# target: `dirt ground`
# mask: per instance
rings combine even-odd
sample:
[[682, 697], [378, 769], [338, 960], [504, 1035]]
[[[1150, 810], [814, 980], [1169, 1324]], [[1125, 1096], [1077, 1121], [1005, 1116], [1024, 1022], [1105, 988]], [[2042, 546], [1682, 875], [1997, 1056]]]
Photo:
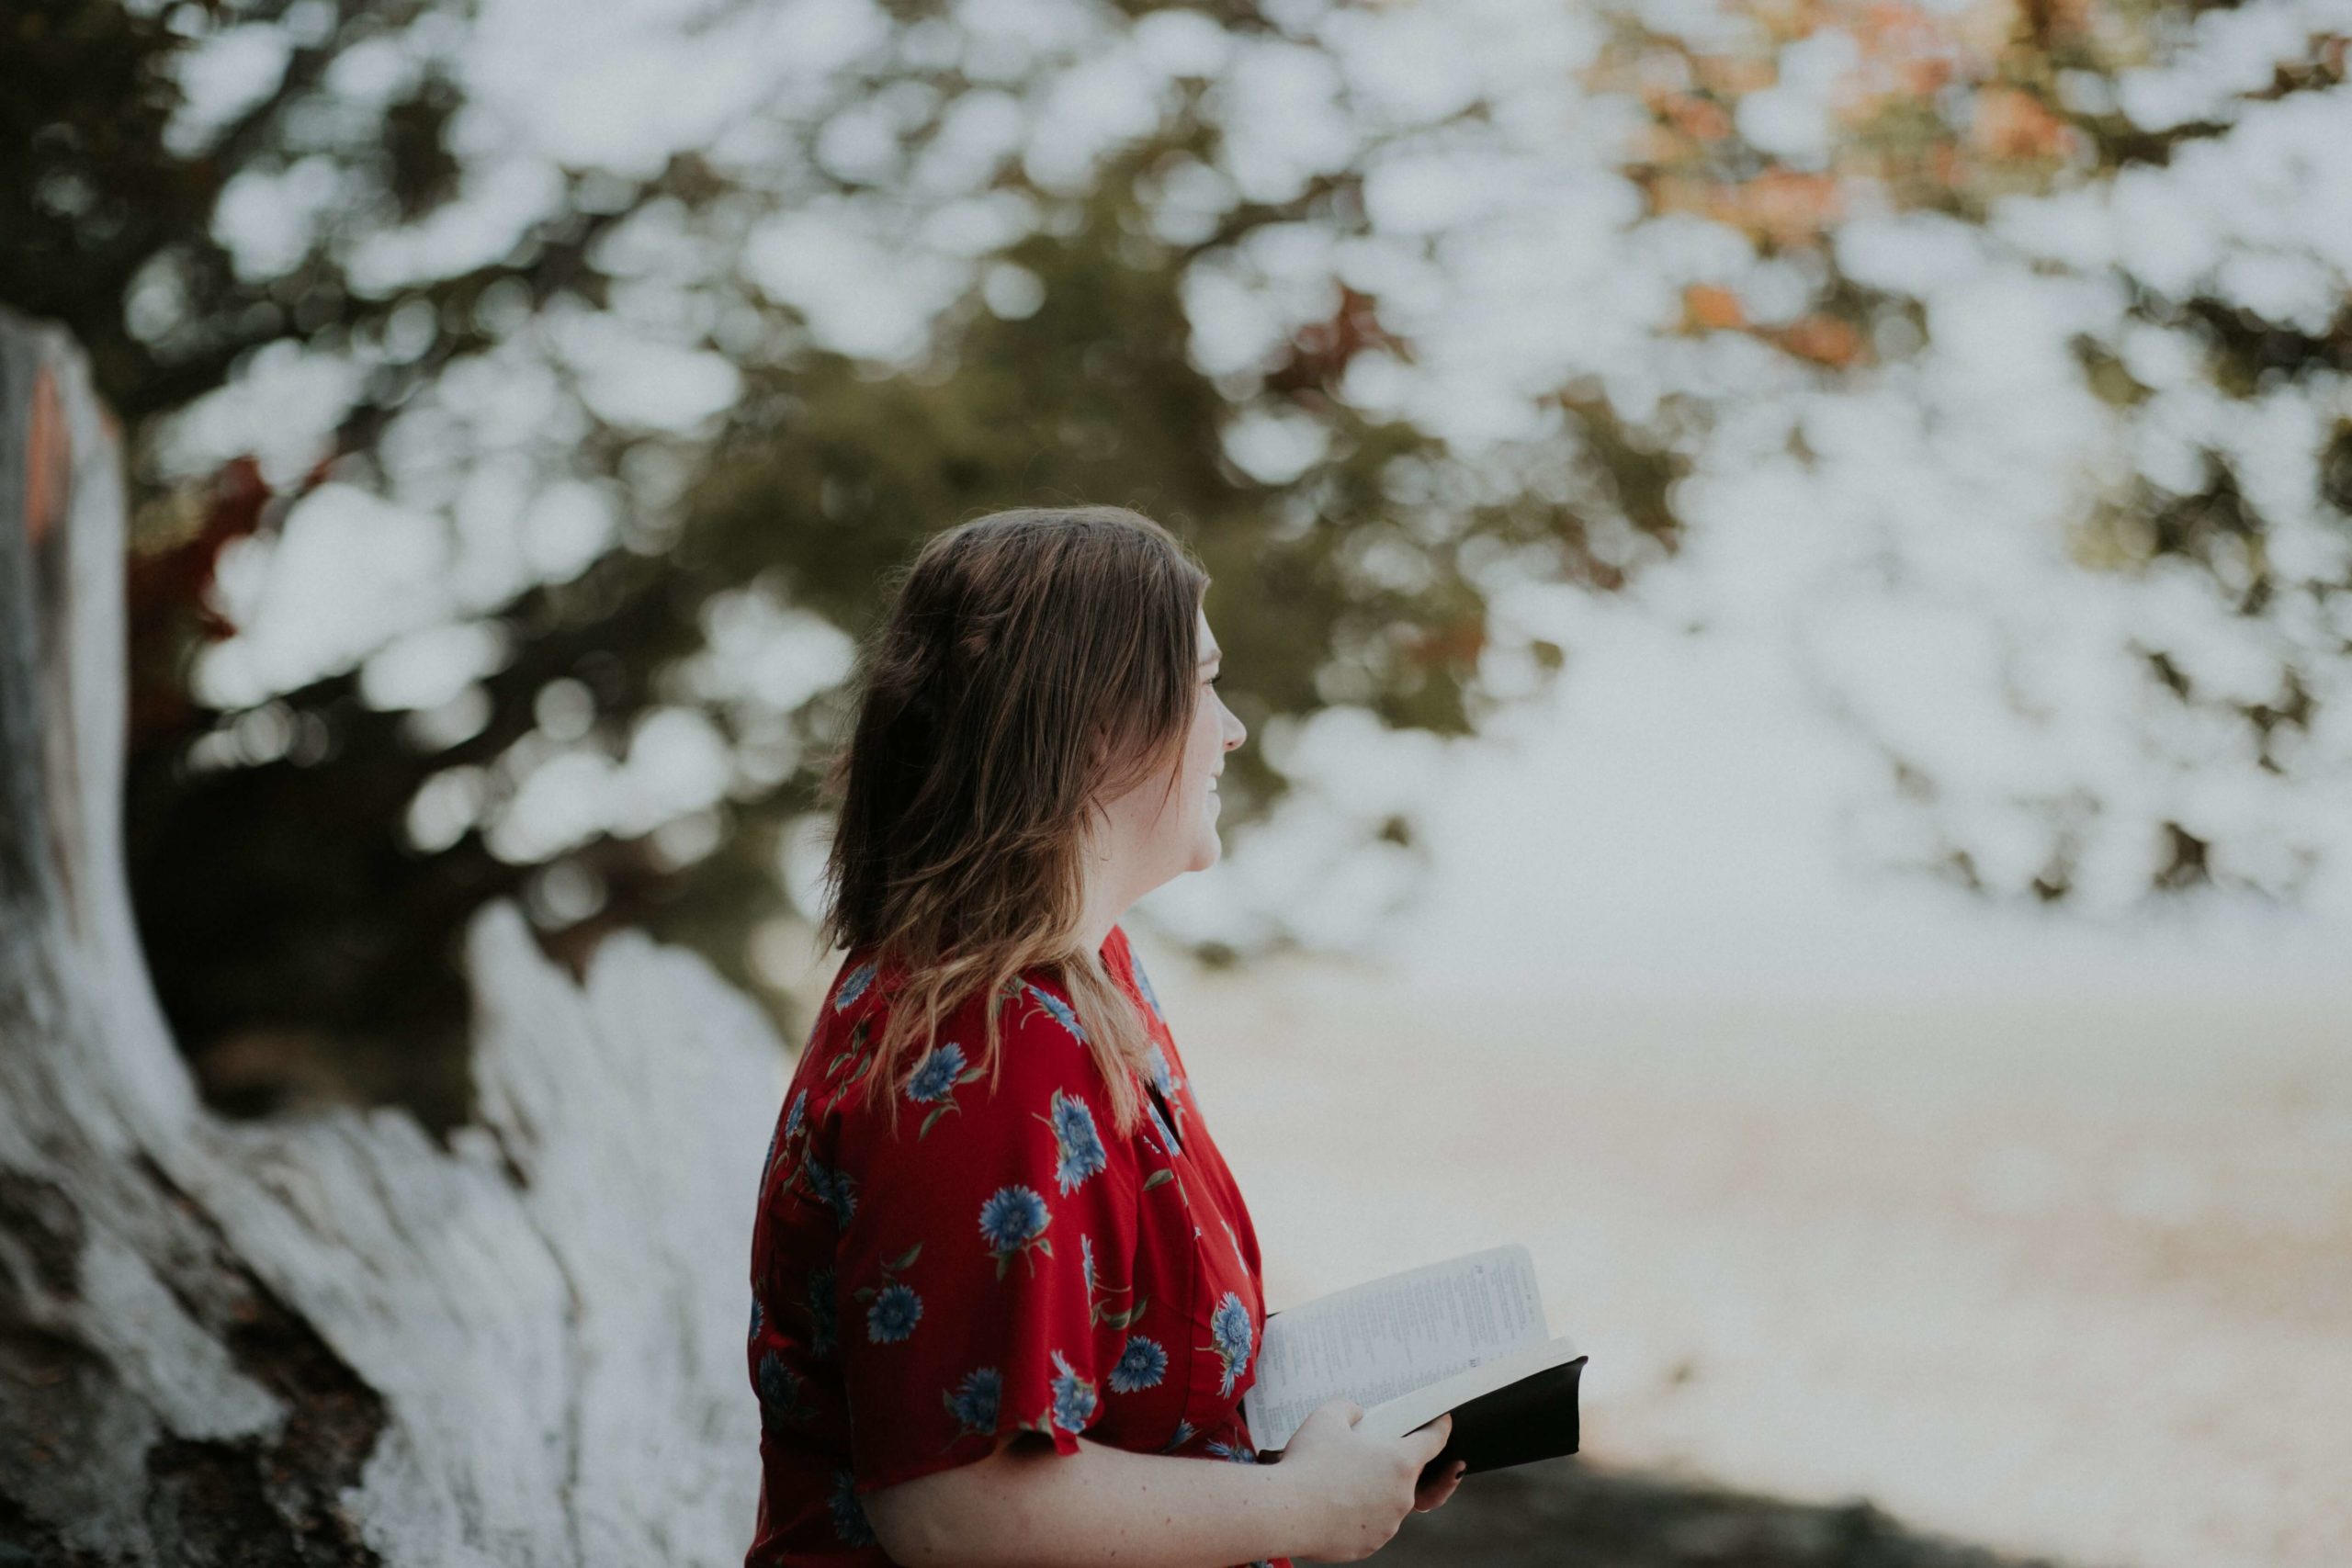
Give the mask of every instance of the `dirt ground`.
[[1388, 1568], [1558, 1568], [1566, 1563], [1581, 1568], [2045, 1568], [1912, 1531], [1869, 1505], [1810, 1506], [1610, 1471], [1575, 1460], [1561, 1460], [1470, 1478], [1447, 1505], [1430, 1515], [1409, 1517], [1396, 1538], [1376, 1556]]
[[[1962, 1563], [1939, 1540], [2098, 1568], [2346, 1568], [2352, 1551], [2352, 998], [2077, 997], [1760, 1001], [1408, 995], [1367, 976], [1293, 966], [1226, 981], [1162, 960], [1154, 970], [1215, 1134], [1253, 1208], [1273, 1308], [1412, 1264], [1514, 1240], [1533, 1250], [1552, 1325], [1583, 1348], [1587, 1460], [1488, 1477], [1391, 1550], [1403, 1562]], [[1724, 1484], [1787, 1504], [1708, 1501]], [[1736, 1544], [1781, 1533], [1794, 1556]]]

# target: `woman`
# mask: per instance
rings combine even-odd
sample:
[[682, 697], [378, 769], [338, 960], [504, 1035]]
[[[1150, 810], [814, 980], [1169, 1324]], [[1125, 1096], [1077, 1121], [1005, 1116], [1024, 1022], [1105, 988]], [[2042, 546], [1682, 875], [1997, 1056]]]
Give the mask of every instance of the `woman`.
[[763, 1175], [753, 1250], [750, 1365], [763, 1416], [763, 1492], [750, 1567], [790, 1563], [1224, 1565], [1363, 1558], [1391, 1537], [1408, 1508], [1442, 1503], [1460, 1470], [1415, 1491], [1450, 1422], [1391, 1442], [1358, 1436], [1355, 1405], [1333, 1401], [1301, 1427], [1277, 1464], [1258, 1466], [1239, 1411], [1264, 1323], [1257, 1238], [1118, 916], [1152, 886], [1217, 860], [1216, 776], [1246, 731], [1214, 693], [1221, 658], [1201, 605], [1207, 578], [1165, 529], [1124, 509], [1000, 512], [944, 533], [921, 550], [864, 662], [854, 734], [836, 773], [843, 800], [830, 862], [825, 935], [847, 953], [786, 1097]]

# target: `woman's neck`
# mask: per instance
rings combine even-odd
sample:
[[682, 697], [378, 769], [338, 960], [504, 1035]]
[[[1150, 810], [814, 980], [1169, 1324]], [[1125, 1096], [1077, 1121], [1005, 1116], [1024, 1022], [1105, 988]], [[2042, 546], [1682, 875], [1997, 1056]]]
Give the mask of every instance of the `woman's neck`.
[[1110, 934], [1125, 908], [1113, 909], [1106, 907], [1099, 911], [1091, 908], [1080, 927], [1080, 939], [1086, 951], [1101, 955], [1108, 942]]
[[1083, 893], [1078, 938], [1086, 951], [1099, 955], [1109, 940], [1109, 934], [1137, 897], [1130, 870], [1115, 854], [1088, 854], [1083, 870]]

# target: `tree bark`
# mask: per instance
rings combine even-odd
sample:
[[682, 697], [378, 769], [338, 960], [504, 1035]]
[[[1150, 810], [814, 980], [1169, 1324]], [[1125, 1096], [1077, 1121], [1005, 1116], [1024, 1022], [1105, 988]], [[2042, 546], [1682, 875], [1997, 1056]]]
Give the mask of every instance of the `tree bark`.
[[543, 956], [511, 905], [490, 906], [468, 928], [478, 1119], [438, 1145], [405, 1111], [342, 1111], [266, 1122], [229, 1122], [202, 1106], [153, 1000], [126, 895], [120, 830], [124, 709], [124, 505], [119, 440], [78, 349], [61, 333], [0, 311], [0, 1563], [737, 1564], [749, 1540], [758, 1477], [756, 1411], [742, 1360], [753, 1186], [782, 1085], [786, 1055], [759, 1011], [695, 957], [625, 933], [605, 942], [579, 987]]

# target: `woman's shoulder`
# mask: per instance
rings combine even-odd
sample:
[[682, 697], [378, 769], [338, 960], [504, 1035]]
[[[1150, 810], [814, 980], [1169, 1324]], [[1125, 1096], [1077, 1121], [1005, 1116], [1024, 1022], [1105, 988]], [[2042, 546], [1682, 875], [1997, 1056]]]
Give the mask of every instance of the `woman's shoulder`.
[[[936, 1058], [934, 1072], [946, 1072], [950, 1060], [965, 1067], [983, 1061], [988, 1050], [991, 1012], [1000, 1061], [992, 1077], [1068, 1077], [1069, 1070], [1092, 1062], [1088, 1035], [1057, 965], [1035, 965], [1023, 971], [987, 995], [978, 988], [944, 999], [933, 1025], [907, 1039], [899, 1057], [902, 1071], [918, 1068], [928, 1055]], [[854, 1056], [872, 1050], [887, 1033], [897, 1008], [918, 1005], [909, 998], [909, 974], [903, 964], [886, 955], [854, 951], [845, 956], [821, 1006], [811, 1043]]]

